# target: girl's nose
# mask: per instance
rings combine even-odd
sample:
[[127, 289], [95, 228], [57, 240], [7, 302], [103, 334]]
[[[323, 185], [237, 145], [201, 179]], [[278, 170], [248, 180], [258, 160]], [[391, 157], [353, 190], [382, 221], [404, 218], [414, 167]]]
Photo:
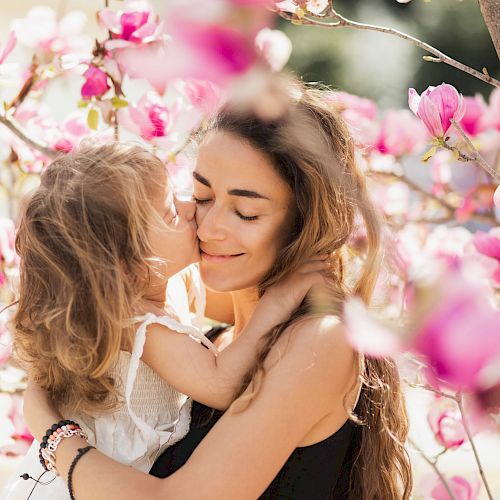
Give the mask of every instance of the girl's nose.
[[181, 213], [186, 219], [186, 220], [190, 221], [194, 219], [196, 211], [196, 204], [192, 201], [184, 200], [182, 201], [177, 199], [175, 203], [177, 211]]

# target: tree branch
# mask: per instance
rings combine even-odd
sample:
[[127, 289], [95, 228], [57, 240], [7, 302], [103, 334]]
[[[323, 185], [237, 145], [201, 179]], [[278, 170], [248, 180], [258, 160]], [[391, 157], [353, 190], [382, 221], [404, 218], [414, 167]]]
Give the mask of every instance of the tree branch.
[[20, 125], [16, 123], [6, 116], [0, 114], [0, 122], [4, 125], [13, 133], [32, 148], [39, 151], [46, 156], [52, 159], [56, 157], [59, 153], [44, 144], [39, 142], [35, 139], [30, 138], [28, 134], [22, 129]]
[[500, 59], [500, 0], [478, 0], [481, 12], [486, 25], [488, 29], [494, 46], [497, 53], [498, 58]]
[[478, 452], [473, 439], [472, 434], [467, 423], [463, 403], [463, 396], [460, 394], [456, 401], [461, 415], [463, 427], [466, 432], [469, 441], [471, 445], [481, 478], [486, 490], [489, 500], [494, 500], [488, 483], [485, 476]]
[[305, 16], [299, 19], [292, 14], [286, 12], [280, 11], [279, 15], [295, 24], [315, 26], [331, 29], [343, 27], [380, 32], [392, 35], [408, 41], [413, 44], [435, 56], [434, 58], [428, 59], [432, 62], [442, 62], [469, 74], [487, 83], [500, 88], [500, 81], [493, 78], [488, 74], [483, 73], [455, 60], [432, 46], [412, 36], [392, 28], [369, 24], [356, 22], [344, 17], [340, 14], [331, 6], [326, 16], [317, 16], [311, 15]]

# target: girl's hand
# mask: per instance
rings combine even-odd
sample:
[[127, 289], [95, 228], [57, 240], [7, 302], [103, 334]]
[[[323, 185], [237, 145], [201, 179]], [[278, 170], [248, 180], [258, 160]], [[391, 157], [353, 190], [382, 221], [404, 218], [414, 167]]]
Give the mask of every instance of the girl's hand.
[[38, 386], [32, 379], [29, 379], [27, 388], [24, 395], [24, 404], [23, 409], [24, 417], [29, 428], [34, 437], [40, 442], [48, 428], [59, 421], [61, 417], [52, 404], [47, 391]]
[[318, 255], [304, 264], [295, 272], [279, 283], [274, 285], [267, 289], [259, 301], [253, 315], [252, 321], [258, 318], [271, 328], [289, 319], [294, 310], [300, 305], [308, 293], [313, 287], [327, 284], [327, 274], [329, 269], [329, 265], [327, 261], [327, 255]]

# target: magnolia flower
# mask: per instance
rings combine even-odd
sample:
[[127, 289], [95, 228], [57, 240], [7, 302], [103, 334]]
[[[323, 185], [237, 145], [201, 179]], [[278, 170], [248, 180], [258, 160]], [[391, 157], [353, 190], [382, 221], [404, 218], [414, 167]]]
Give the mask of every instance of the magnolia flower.
[[83, 75], [87, 79], [81, 89], [81, 94], [83, 99], [88, 100], [92, 97], [97, 97], [101, 96], [105, 93], [110, 89], [108, 82], [107, 74], [100, 69], [93, 65], [89, 65], [88, 69], [87, 69]]
[[409, 107], [423, 122], [432, 136], [438, 138], [443, 138], [451, 125], [451, 118], [458, 122], [462, 119], [465, 111], [465, 107], [462, 95], [451, 85], [444, 83], [435, 87], [431, 86], [419, 96], [415, 89], [409, 88]]
[[282, 30], [272, 30], [268, 28], [263, 28], [257, 35], [255, 40], [256, 46], [258, 50], [269, 65], [273, 71], [281, 71], [287, 62], [292, 52], [292, 44], [288, 36]]
[[497, 263], [496, 268], [492, 275], [492, 278], [498, 286], [500, 283], [500, 228], [497, 227], [491, 230], [488, 234], [481, 231], [475, 233], [472, 239], [472, 243], [477, 251], [481, 254], [488, 257]]
[[472, 97], [467, 96], [463, 98], [465, 106], [465, 111], [460, 123], [461, 126], [465, 132], [471, 136], [475, 136], [484, 130], [484, 123], [483, 116], [487, 109], [487, 106], [482, 95], [478, 94], [476, 96]]
[[145, 1], [132, 1], [124, 4], [124, 10], [116, 11], [109, 8], [105, 8], [98, 13], [98, 18], [101, 24], [109, 30], [112, 39], [105, 42], [105, 46], [107, 50], [119, 49], [129, 47], [135, 44], [143, 44], [163, 39], [163, 35], [160, 22], [155, 18], [154, 19], [151, 5]]
[[449, 399], [437, 396], [433, 401], [427, 415], [427, 420], [437, 442], [448, 449], [455, 449], [461, 446], [467, 440], [467, 435], [462, 420], [461, 415], [456, 403]]
[[21, 44], [31, 48], [37, 49], [51, 60], [53, 55], [75, 54], [81, 58], [90, 57], [92, 42], [91, 37], [81, 34], [88, 18], [82, 11], [71, 11], [58, 20], [56, 11], [46, 6], [38, 6], [30, 9], [26, 17], [21, 19], [13, 20], [13, 27]]
[[385, 115], [381, 123], [379, 135], [377, 142], [375, 146], [381, 152], [385, 154], [390, 154], [399, 157], [404, 155], [413, 154], [417, 151], [424, 145], [427, 135], [424, 128], [419, 120], [406, 110], [389, 110]]
[[4, 446], [0, 448], [0, 454], [8, 455], [9, 456], [22, 455], [26, 454], [34, 438], [30, 432], [24, 420], [22, 410], [22, 397], [16, 394], [11, 396], [11, 406], [8, 415], [8, 417], [13, 426], [13, 432], [11, 437], [14, 441], [14, 444]]
[[495, 88], [491, 93], [489, 99], [489, 103], [487, 108], [484, 112], [482, 119], [482, 128], [485, 129], [491, 128], [493, 129], [500, 130], [500, 88]]
[[276, 3], [276, 8], [281, 11], [288, 12], [300, 15], [303, 10], [304, 9], [314, 14], [320, 14], [327, 8], [328, 4], [328, 0], [284, 0]]
[[[450, 478], [445, 478], [454, 496], [458, 500], [477, 500], [480, 488], [480, 481], [476, 478], [474, 481], [470, 482], [465, 478], [461, 476], [454, 476]], [[432, 500], [449, 500], [450, 496], [445, 487], [439, 478], [436, 479], [436, 484], [432, 490], [431, 495]]]
[[9, 331], [7, 327], [6, 322], [5, 313], [0, 315], [0, 367], [5, 364], [10, 357], [12, 353], [12, 339]]
[[183, 94], [187, 96], [191, 104], [198, 109], [207, 117], [213, 115], [221, 103], [221, 92], [219, 88], [210, 81], [206, 81], [191, 79], [188, 79], [178, 82], [178, 86]]

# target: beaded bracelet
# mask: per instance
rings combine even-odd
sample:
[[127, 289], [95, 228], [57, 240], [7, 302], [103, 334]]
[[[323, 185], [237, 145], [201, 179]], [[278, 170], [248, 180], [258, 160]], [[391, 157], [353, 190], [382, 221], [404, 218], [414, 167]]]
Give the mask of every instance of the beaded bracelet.
[[47, 431], [40, 444], [39, 455], [40, 463], [46, 471], [51, 471], [57, 475], [58, 475], [55, 465], [55, 452], [59, 444], [63, 438], [74, 436], [81, 437], [87, 441], [88, 437], [77, 423], [70, 420], [62, 420], [52, 426]]
[[71, 500], [75, 500], [73, 489], [73, 473], [76, 466], [78, 462], [86, 453], [92, 449], [95, 449], [95, 447], [90, 445], [84, 448], [78, 448], [77, 453], [72, 462], [70, 466], [68, 471], [67, 484], [70, 497]]

